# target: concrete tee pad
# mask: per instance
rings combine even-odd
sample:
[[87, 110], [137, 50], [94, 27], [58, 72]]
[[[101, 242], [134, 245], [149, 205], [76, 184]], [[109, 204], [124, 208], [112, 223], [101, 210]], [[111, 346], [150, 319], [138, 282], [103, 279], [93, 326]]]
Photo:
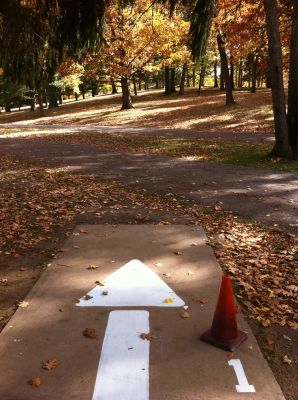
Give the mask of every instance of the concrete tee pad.
[[[43, 274], [26, 299], [29, 304], [27, 308], [19, 308], [0, 335], [0, 400], [200, 400], [241, 400], [245, 399], [262, 400], [285, 400], [283, 395], [258, 347], [257, 343], [247, 324], [242, 317], [238, 317], [238, 327], [248, 332], [248, 340], [237, 349], [231, 360], [227, 356], [227, 352], [211, 346], [199, 340], [199, 336], [210, 327], [217, 298], [222, 271], [218, 265], [211, 248], [206, 244], [206, 236], [201, 228], [188, 226], [119, 225], [114, 227], [103, 225], [86, 225], [78, 227], [66, 241], [62, 251]], [[121, 271], [116, 273], [122, 266], [136, 259], [149, 269], [166, 283], [163, 290], [169, 290], [169, 295], [161, 306], [148, 306], [148, 286], [144, 292], [144, 305], [112, 305], [105, 301], [102, 305], [84, 306], [84, 301], [93, 301], [84, 296], [95, 288], [102, 290], [102, 297], [108, 296], [116, 287], [121, 297]], [[42, 363], [54, 357], [59, 361], [57, 368], [49, 371], [42, 369]], [[147, 329], [158, 338], [150, 341], [142, 340], [139, 335]], [[87, 328], [95, 329], [97, 337], [93, 339], [83, 337], [83, 331]], [[39, 387], [33, 387], [26, 382], [35, 377], [42, 379]], [[188, 307], [189, 318], [182, 318], [179, 314], [183, 309], [183, 301]], [[158, 280], [148, 280], [152, 286], [152, 292], [158, 290]], [[128, 278], [132, 291], [140, 296], [141, 291], [132, 284]], [[97, 269], [87, 269], [91, 265], [97, 265]]]

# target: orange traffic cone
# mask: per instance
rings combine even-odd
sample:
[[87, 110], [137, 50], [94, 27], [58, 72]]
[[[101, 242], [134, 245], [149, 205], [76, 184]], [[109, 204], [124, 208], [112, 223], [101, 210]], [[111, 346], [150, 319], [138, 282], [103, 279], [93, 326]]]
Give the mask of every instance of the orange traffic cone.
[[211, 328], [203, 334], [201, 335], [200, 339], [222, 349], [229, 351], [233, 351], [247, 338], [247, 334], [237, 329], [236, 313], [232, 286], [230, 277], [225, 274], [222, 278], [221, 286], [218, 300]]

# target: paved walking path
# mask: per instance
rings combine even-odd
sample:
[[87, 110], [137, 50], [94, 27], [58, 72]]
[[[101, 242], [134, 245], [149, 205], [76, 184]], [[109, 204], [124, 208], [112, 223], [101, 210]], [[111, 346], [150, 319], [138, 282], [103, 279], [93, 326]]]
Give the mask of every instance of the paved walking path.
[[[211, 326], [222, 272], [201, 228], [181, 225], [161, 226], [138, 225], [128, 226], [85, 225], [76, 229], [63, 246], [63, 252], [43, 274], [26, 299], [27, 307], [18, 309], [0, 335], [0, 396], [1, 400], [181, 400], [247, 400], [285, 400], [265, 360], [250, 329], [242, 316], [238, 316], [239, 328], [248, 332], [248, 338], [234, 353], [227, 356], [227, 351], [216, 348], [199, 340], [199, 336]], [[47, 370], [42, 368], [43, 363], [54, 357], [57, 361], [54, 368]], [[156, 339], [149, 341], [141, 339], [139, 334], [156, 334]], [[33, 378], [40, 378], [41, 385], [33, 388], [27, 382]], [[187, 307], [188, 318], [182, 318], [179, 313], [185, 312], [184, 303]], [[85, 328], [89, 329], [89, 338], [83, 336]], [[97, 265], [98, 269], [88, 270], [89, 265]], [[96, 290], [85, 296], [94, 286]], [[123, 270], [118, 269], [129, 262]], [[96, 281], [106, 282], [100, 285]]]
[[[77, 125], [71, 124], [67, 125], [53, 124], [49, 125], [45, 124], [27, 124], [25, 120], [24, 122], [19, 122], [7, 124], [0, 124], [0, 127], [15, 128], [38, 129], [40, 134], [43, 129], [61, 133], [61, 131], [66, 131], [69, 133], [77, 133], [87, 131], [95, 131], [99, 133], [115, 133], [141, 135], [155, 137], [182, 138], [195, 138], [221, 140], [231, 140], [255, 143], [274, 143], [274, 137], [267, 134], [257, 133], [259, 134], [230, 132], [231, 131], [223, 132], [209, 132], [180, 129], [166, 129], [148, 128], [121, 126], [87, 125]], [[28, 135], [28, 132], [20, 132], [16, 134], [19, 137]], [[13, 135], [9, 134], [8, 136], [12, 137]]]
[[0, 136], [0, 151], [5, 154], [11, 154], [34, 159], [57, 166], [69, 167], [71, 171], [82, 174], [93, 174], [101, 180], [111, 180], [117, 183], [143, 188], [161, 194], [171, 193], [176, 198], [198, 201], [207, 205], [213, 205], [217, 202], [223, 202], [223, 208], [245, 217], [249, 217], [267, 223], [281, 225], [294, 232], [298, 232], [298, 177], [296, 172], [288, 173], [272, 171], [258, 168], [252, 168], [207, 162], [196, 161], [189, 159], [167, 157], [148, 154], [130, 153], [121, 153], [116, 151], [75, 144], [55, 143], [38, 138], [31, 140], [23, 138], [4, 138]]

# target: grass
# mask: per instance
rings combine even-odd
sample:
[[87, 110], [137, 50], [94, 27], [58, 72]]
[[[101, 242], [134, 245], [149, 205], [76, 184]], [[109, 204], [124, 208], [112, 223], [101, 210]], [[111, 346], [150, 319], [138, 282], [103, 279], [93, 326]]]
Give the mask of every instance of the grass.
[[45, 136], [47, 140], [87, 145], [114, 149], [122, 151], [130, 151], [156, 154], [179, 157], [189, 157], [192, 159], [202, 160], [242, 166], [263, 168], [288, 172], [294, 172], [298, 171], [298, 161], [285, 161], [278, 159], [273, 159], [268, 156], [272, 147], [270, 144], [260, 144], [244, 142], [216, 140], [195, 139], [181, 138], [166, 138], [146, 137], [138, 135], [100, 134], [92, 132], [85, 132], [77, 134], [48, 134]]

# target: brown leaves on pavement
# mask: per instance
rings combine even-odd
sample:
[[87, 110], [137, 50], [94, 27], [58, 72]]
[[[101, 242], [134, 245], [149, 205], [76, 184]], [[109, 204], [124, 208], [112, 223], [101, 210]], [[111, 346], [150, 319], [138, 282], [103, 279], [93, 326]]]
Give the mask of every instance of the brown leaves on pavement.
[[183, 310], [179, 312], [179, 314], [182, 319], [186, 319], [190, 317], [190, 315], [187, 311]]
[[149, 332], [150, 333], [142, 333], [141, 332], [140, 337], [142, 340], [146, 340], [150, 341], [154, 340], [158, 338], [158, 336]]
[[89, 270], [94, 270], [100, 267], [96, 265], [91, 265], [86, 268]]
[[42, 368], [46, 370], [52, 370], [56, 368], [57, 368], [57, 367], [59, 363], [59, 361], [55, 358], [51, 358], [49, 359], [45, 362], [42, 364]]
[[83, 336], [85, 336], [87, 338], [93, 339], [97, 338], [97, 335], [95, 329], [91, 328], [86, 328], [83, 332]]

